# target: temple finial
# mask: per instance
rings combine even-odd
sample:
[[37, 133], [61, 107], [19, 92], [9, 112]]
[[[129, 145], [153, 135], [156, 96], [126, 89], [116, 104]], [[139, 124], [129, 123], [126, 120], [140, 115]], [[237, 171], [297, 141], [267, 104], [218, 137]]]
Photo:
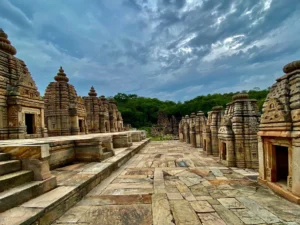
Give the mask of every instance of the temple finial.
[[6, 38], [8, 38], [8, 35], [4, 32], [2, 28], [0, 28], [0, 50], [1, 50], [9, 54], [14, 55], [17, 53], [17, 52], [14, 46], [12, 46], [10, 41]]
[[57, 74], [54, 78], [57, 82], [68, 82], [69, 80], [64, 72], [63, 68], [62, 67], [61, 65], [59, 71]]
[[89, 93], [88, 92], [89, 96], [97, 96], [97, 94], [93, 86], [92, 86]]

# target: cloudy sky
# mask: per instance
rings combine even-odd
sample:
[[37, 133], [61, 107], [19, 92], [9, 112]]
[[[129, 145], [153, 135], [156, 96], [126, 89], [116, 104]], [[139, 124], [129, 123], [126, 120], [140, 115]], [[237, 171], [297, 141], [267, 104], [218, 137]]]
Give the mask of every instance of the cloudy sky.
[[59, 66], [63, 67], [79, 95], [86, 96], [92, 84], [98, 93], [110, 96], [120, 93], [134, 93], [141, 96], [154, 97], [164, 100], [184, 101], [204, 94], [248, 90], [256, 87], [265, 88], [273, 84], [276, 78], [283, 74], [282, 67], [287, 63], [300, 58], [300, 0], [295, 0], [0, 0], [0, 25], [9, 36], [10, 40], [17, 50], [17, 56], [25, 61], [37, 84], [42, 96], [47, 85], [57, 73]]

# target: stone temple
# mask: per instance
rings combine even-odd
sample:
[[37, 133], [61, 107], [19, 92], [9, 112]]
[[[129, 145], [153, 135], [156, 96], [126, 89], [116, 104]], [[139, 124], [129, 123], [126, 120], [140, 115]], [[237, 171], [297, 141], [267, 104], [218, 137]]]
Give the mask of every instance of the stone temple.
[[56, 82], [51, 82], [47, 87], [45, 93], [44, 99], [45, 105], [45, 123], [47, 124], [49, 136], [74, 135], [89, 133], [86, 122], [87, 115], [83, 99], [77, 95], [76, 91], [73, 85], [69, 84], [69, 80], [61, 66], [57, 74], [54, 78]]
[[276, 80], [276, 83], [272, 86], [270, 91], [263, 106], [263, 113], [261, 117], [261, 122], [259, 127], [258, 140], [259, 164], [259, 180], [267, 185], [277, 192], [294, 201], [300, 197], [300, 112], [300, 91], [299, 87], [300, 79], [300, 61], [295, 61], [284, 66], [283, 71], [285, 74]]
[[208, 112], [208, 117], [204, 132], [203, 133], [203, 149], [206, 154], [209, 155], [219, 156], [219, 148], [218, 135], [218, 131], [221, 125], [221, 121], [223, 116], [223, 107], [221, 106], [216, 106], [212, 108], [212, 111]]
[[257, 149], [258, 147], [257, 138], [257, 134], [260, 116], [258, 107], [256, 101], [248, 98], [248, 94], [238, 94], [232, 97], [233, 101], [227, 104], [226, 110], [221, 122], [221, 126], [218, 131], [220, 159], [225, 165], [234, 167], [245, 168], [258, 168], [258, 153]]
[[0, 28], [0, 139], [19, 139], [30, 138], [47, 137], [47, 130], [44, 123], [44, 103], [33, 79], [24, 62], [14, 56], [17, 51], [11, 44], [6, 33]]
[[90, 133], [100, 133], [100, 101], [97, 96], [97, 94], [93, 86], [92, 86], [89, 93], [88, 94], [89, 96], [83, 98], [85, 103], [85, 106], [87, 114], [87, 123], [88, 129]]
[[115, 102], [112, 98], [108, 102], [104, 96], [99, 97], [98, 99], [97, 94], [93, 86], [92, 86], [89, 93], [89, 96], [85, 97], [84, 98], [85, 105], [87, 113], [87, 121], [88, 129], [90, 133], [97, 133], [118, 132], [124, 130], [123, 125], [123, 119], [121, 113], [119, 112]]

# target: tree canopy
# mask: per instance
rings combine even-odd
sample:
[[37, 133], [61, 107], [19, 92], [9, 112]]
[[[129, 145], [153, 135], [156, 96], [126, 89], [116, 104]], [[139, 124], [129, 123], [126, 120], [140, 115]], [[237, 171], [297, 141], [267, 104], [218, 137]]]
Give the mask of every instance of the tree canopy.
[[[180, 120], [182, 116], [189, 115], [193, 112], [202, 111], [207, 114], [208, 111], [211, 111], [212, 107], [219, 105], [223, 106], [225, 108], [227, 103], [232, 102], [232, 96], [240, 92], [231, 93], [217, 94], [209, 94], [205, 96], [199, 96], [193, 99], [183, 102], [184, 103], [178, 102], [176, 103], [172, 101], [162, 101], [156, 98], [149, 98], [138, 96], [135, 94], [129, 94], [119, 93], [116, 95], [114, 97], [118, 105], [119, 110], [122, 114], [124, 123], [128, 123], [137, 128], [150, 126], [157, 123], [157, 112], [160, 111], [167, 113], [169, 116], [173, 115]], [[269, 91], [268, 89], [262, 90], [258, 88], [254, 88], [253, 90], [247, 91], [241, 91], [244, 93], [248, 93], [250, 99], [255, 99], [258, 101], [258, 105], [261, 110], [266, 97]]]

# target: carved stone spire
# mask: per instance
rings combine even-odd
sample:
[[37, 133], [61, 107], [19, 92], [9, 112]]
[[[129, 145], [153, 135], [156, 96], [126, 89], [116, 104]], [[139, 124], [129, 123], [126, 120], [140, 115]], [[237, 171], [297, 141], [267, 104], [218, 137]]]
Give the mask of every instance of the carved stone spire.
[[92, 86], [89, 93], [87, 94], [90, 96], [97, 96], [97, 94], [93, 86]]
[[8, 36], [0, 27], [0, 50], [1, 50], [9, 54], [14, 55], [17, 53], [16, 48], [12, 46], [10, 41], [6, 38], [8, 38]]
[[60, 67], [59, 71], [55, 77], [53, 78], [58, 82], [68, 82], [69, 80], [64, 72], [64, 71], [62, 67]]

